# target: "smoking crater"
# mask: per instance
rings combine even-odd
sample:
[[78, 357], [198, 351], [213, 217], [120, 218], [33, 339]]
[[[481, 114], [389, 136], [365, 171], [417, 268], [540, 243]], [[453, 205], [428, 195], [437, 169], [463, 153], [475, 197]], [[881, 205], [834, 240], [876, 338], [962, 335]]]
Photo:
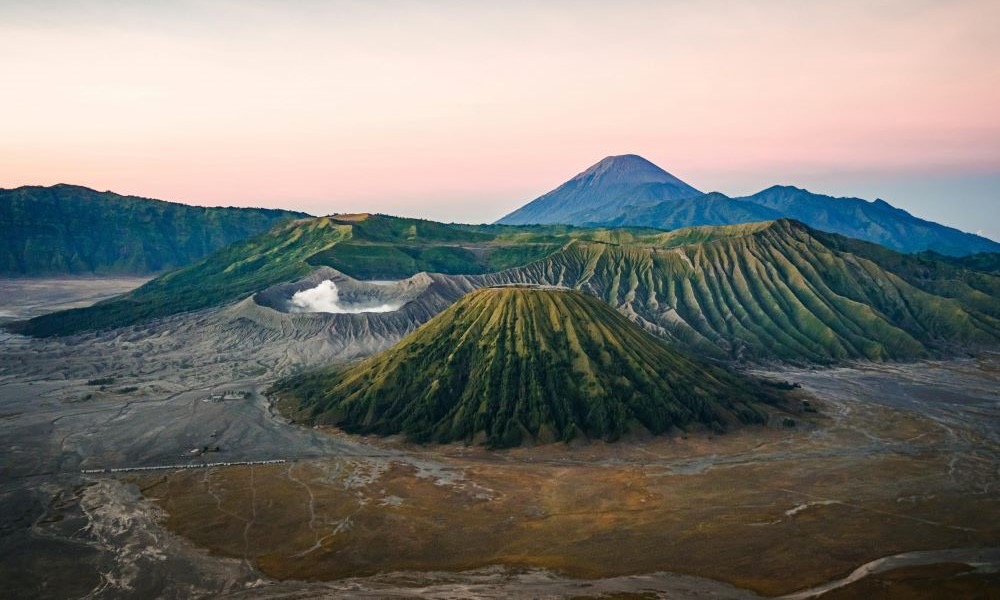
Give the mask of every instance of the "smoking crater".
[[338, 314], [378, 313], [392, 312], [399, 309], [401, 304], [362, 302], [345, 303], [341, 300], [336, 284], [330, 280], [323, 280], [316, 287], [295, 292], [289, 301], [288, 308], [290, 312], [299, 313], [317, 313], [315, 312]]

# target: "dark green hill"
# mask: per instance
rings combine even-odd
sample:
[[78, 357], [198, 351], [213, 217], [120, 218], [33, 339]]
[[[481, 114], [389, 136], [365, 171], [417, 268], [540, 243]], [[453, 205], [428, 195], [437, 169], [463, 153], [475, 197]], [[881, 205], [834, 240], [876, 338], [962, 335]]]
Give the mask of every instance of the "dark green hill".
[[52, 274], [143, 274], [168, 270], [188, 264], [228, 245], [268, 230], [280, 221], [308, 216], [287, 211], [251, 208], [206, 208], [97, 191], [80, 186], [57, 185], [49, 187], [29, 186], [12, 189], [0, 189], [0, 276], [28, 276]]
[[567, 441], [578, 436], [614, 440], [630, 430], [643, 428], [656, 435], [701, 424], [718, 431], [738, 422], [762, 423], [766, 416], [756, 403], [775, 398], [774, 390], [677, 353], [598, 299], [575, 291], [510, 287], [482, 289], [468, 294], [392, 348], [352, 367], [294, 377], [278, 384], [274, 390], [295, 413], [316, 423], [337, 425], [348, 431], [386, 435], [402, 433], [418, 442], [484, 442], [490, 446], [515, 446], [527, 441]]
[[663, 201], [646, 207], [630, 209], [611, 219], [600, 223], [606, 226], [629, 226], [654, 227], [667, 230], [696, 226], [738, 224], [780, 219], [782, 215], [780, 212], [748, 202], [738, 202], [718, 192], [714, 192], [693, 198], [675, 199]]
[[926, 251], [918, 254], [917, 256], [931, 262], [936, 261], [944, 262], [961, 268], [988, 273], [995, 275], [1000, 274], [1000, 252], [984, 252], [960, 257], [948, 256], [931, 251]]
[[423, 271], [447, 274], [472, 274], [485, 273], [523, 264], [542, 257], [558, 249], [564, 241], [541, 230], [519, 232], [523, 235], [511, 236], [511, 228], [489, 228], [441, 223], [425, 220], [363, 214], [359, 215], [339, 215], [332, 217], [351, 228], [350, 237], [308, 258], [309, 265], [332, 267], [358, 279], [401, 279]]

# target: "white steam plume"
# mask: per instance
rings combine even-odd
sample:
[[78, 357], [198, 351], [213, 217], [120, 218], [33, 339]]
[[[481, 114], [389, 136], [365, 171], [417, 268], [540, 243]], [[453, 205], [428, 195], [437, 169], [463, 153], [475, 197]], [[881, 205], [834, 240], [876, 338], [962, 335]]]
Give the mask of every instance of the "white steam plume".
[[400, 306], [390, 304], [370, 305], [358, 304], [345, 306], [340, 303], [339, 294], [335, 283], [330, 280], [324, 280], [313, 288], [296, 292], [291, 298], [289, 308], [290, 312], [302, 313], [307, 312], [318, 312], [340, 314], [353, 314], [370, 312], [379, 313], [389, 312], [397, 310]]

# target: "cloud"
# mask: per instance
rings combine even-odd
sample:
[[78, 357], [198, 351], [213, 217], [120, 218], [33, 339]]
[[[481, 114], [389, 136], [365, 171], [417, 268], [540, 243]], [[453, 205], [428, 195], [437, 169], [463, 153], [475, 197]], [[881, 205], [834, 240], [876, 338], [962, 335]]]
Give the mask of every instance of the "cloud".
[[391, 312], [399, 309], [401, 305], [387, 304], [357, 304], [345, 305], [341, 303], [338, 290], [334, 282], [330, 280], [324, 280], [316, 287], [296, 292], [289, 301], [289, 311], [296, 313], [314, 313], [318, 312], [340, 314], [377, 313]]

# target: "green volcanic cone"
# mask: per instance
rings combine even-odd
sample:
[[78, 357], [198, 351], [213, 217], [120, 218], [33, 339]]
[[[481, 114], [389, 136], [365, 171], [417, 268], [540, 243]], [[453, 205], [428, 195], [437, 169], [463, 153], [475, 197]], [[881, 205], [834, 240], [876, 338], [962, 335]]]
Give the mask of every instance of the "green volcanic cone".
[[687, 357], [646, 332], [600, 300], [576, 291], [501, 286], [472, 292], [387, 351], [352, 366], [298, 376], [277, 384], [275, 391], [296, 414], [318, 424], [332, 424], [355, 433], [404, 434], [417, 442], [484, 442], [490, 446], [513, 446], [529, 441], [567, 441], [579, 435], [613, 441], [626, 432], [645, 429], [655, 434], [702, 425], [718, 431], [737, 423], [764, 422], [766, 415], [757, 402], [774, 399], [774, 392], [752, 381]]

